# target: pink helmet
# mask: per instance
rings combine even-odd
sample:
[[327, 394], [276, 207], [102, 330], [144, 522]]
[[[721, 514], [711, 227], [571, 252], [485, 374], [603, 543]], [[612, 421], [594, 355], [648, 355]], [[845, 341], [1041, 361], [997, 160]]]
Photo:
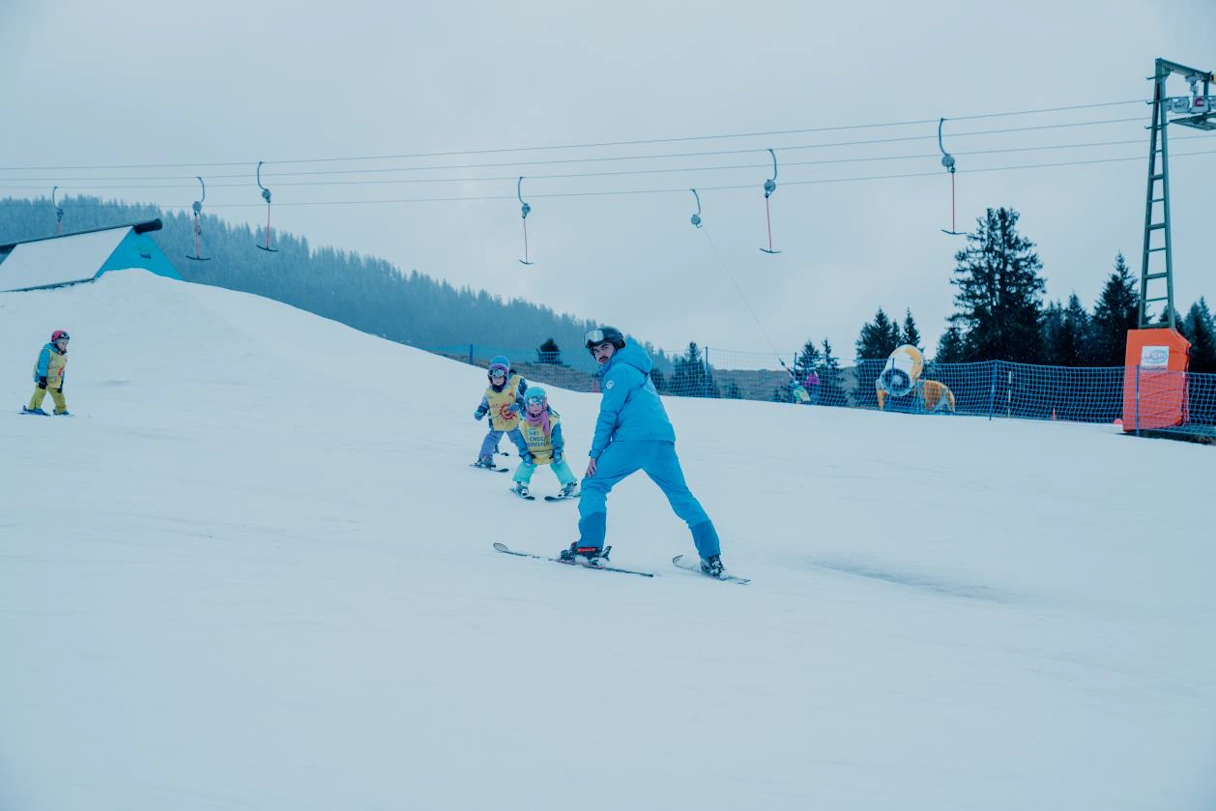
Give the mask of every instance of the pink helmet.
[[70, 335], [64, 330], [56, 330], [52, 333], [51, 342], [55, 343], [61, 340], [70, 340]]

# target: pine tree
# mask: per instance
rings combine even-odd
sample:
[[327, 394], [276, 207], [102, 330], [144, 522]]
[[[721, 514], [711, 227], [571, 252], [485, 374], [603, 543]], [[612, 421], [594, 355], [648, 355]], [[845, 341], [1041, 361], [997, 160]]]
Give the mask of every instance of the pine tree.
[[1049, 365], [1064, 365], [1058, 362], [1058, 347], [1064, 327], [1064, 308], [1058, 300], [1053, 302], [1048, 302], [1042, 313], [1040, 320], [1043, 346], [1043, 361]]
[[937, 346], [934, 359], [936, 363], [951, 364], [967, 362], [965, 342], [958, 326], [950, 325], [942, 335]]
[[839, 359], [834, 356], [830, 342], [825, 338], [822, 343], [822, 352], [819, 370], [820, 386], [819, 403], [823, 405], [848, 406], [847, 398], [842, 387]]
[[1184, 333], [1191, 344], [1189, 370], [1196, 373], [1216, 373], [1216, 324], [1205, 300], [1202, 296], [1190, 309], [1182, 325]]
[[1135, 281], [1121, 251], [1116, 257], [1114, 268], [1095, 306], [1091, 321], [1090, 364], [1103, 367], [1124, 366], [1127, 332], [1138, 327], [1139, 297]]
[[670, 392], [675, 395], [697, 397], [719, 397], [719, 393], [711, 372], [703, 358], [701, 350], [695, 342], [690, 342], [684, 356], [676, 359], [669, 386]]
[[1058, 301], [1050, 304], [1042, 314], [1042, 327], [1044, 351], [1043, 359], [1048, 365], [1076, 367], [1085, 365], [1088, 355], [1087, 346], [1090, 334], [1090, 318], [1075, 293], [1070, 296], [1068, 307], [1062, 307]]
[[901, 339], [902, 343], [923, 349], [921, 346], [921, 336], [909, 307], [906, 312]]
[[1045, 281], [1037, 274], [1042, 266], [1031, 241], [1019, 234], [1016, 228], [1020, 215], [1011, 209], [1002, 208], [994, 210], [990, 208], [979, 222], [976, 232], [967, 235], [968, 246], [955, 254], [956, 265], [952, 282], [959, 290], [954, 300], [959, 311], [950, 317], [953, 323], [964, 325], [968, 356], [973, 360], [1006, 360], [1018, 362], [1035, 362], [1041, 355], [1040, 313]]
[[1091, 341], [1091, 320], [1087, 311], [1082, 305], [1077, 295], [1073, 292], [1070, 296], [1068, 305], [1064, 313], [1064, 332], [1062, 336], [1065, 340], [1061, 347], [1061, 359], [1068, 361], [1062, 365], [1075, 367], [1084, 366], [1091, 354], [1090, 347]]
[[902, 337], [898, 324], [890, 320], [884, 310], [880, 307], [877, 311], [873, 322], [864, 324], [855, 345], [857, 360], [885, 359], [892, 351], [900, 345]]
[[811, 371], [817, 368], [820, 362], [820, 354], [813, 340], [808, 339], [804, 346], [798, 355], [793, 366], [793, 371], [796, 379], [799, 383], [803, 382]]

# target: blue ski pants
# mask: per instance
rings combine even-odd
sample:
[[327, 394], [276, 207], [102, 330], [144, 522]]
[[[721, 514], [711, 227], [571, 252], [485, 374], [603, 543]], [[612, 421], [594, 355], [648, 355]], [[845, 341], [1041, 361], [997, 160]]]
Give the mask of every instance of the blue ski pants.
[[[564, 485], [577, 481], [567, 462], [563, 460], [551, 463], [551, 468], [560, 483]], [[530, 483], [532, 477], [538, 466], [531, 461], [521, 461], [513, 477], [514, 481], [526, 484]]]
[[504, 434], [518, 447], [525, 444], [521, 434], [517, 428], [506, 431], [497, 430], [491, 427], [484, 439], [480, 451], [479, 458], [492, 457], [494, 453], [498, 450], [500, 440]]
[[604, 547], [606, 532], [606, 498], [612, 487], [640, 469], [661, 489], [677, 516], [689, 526], [697, 552], [703, 559], [720, 553], [720, 543], [713, 523], [686, 484], [673, 442], [640, 440], [613, 441], [598, 458], [595, 474], [583, 479], [579, 513], [580, 546]]

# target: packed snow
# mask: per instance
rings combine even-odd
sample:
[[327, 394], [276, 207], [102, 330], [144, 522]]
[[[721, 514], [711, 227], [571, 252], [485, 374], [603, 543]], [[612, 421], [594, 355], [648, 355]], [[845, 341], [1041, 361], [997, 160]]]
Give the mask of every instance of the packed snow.
[[[727, 566], [751, 584], [720, 583], [672, 567], [672, 555], [693, 552], [687, 531], [644, 475], [630, 478], [609, 498], [609, 538], [616, 564], [656, 573], [651, 580], [496, 554], [492, 542], [552, 555], [576, 538], [577, 503], [522, 502], [509, 494], [510, 476], [470, 469], [486, 426], [471, 417], [486, 384], [484, 371], [399, 345], [263, 298], [127, 271], [72, 288], [0, 295], [0, 362], [10, 407], [0, 417], [0, 808], [9, 811], [604, 809], [1209, 809], [1216, 806], [1216, 530], [1210, 511], [1214, 449], [1124, 436], [1111, 426], [917, 416], [769, 403], [666, 398], [689, 483], [717, 524]], [[72, 333], [65, 388], [71, 418], [22, 417], [37, 351], [58, 328]], [[547, 387], [580, 476], [599, 397]], [[539, 469], [533, 492], [557, 492], [556, 479]]]

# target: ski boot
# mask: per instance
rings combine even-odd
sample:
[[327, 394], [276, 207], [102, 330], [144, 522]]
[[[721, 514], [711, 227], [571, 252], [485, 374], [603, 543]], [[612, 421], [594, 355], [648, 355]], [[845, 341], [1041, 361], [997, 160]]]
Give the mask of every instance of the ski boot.
[[50, 416], [41, 408], [31, 409], [23, 405], [22, 409], [22, 413], [31, 415]]
[[532, 496], [530, 495], [528, 486], [522, 482], [516, 482], [510, 491], [519, 497], [527, 500], [531, 500]]
[[713, 555], [708, 558], [701, 559], [700, 566], [702, 573], [714, 578], [719, 579], [725, 574], [725, 569], [720, 559], [720, 555]]
[[484, 468], [490, 470], [495, 469], [495, 464], [493, 458], [490, 456], [482, 456], [472, 465], [476, 467]]
[[66, 409], [61, 411], [59, 410], [54, 411], [54, 416], [71, 416], [69, 410], [68, 412]]
[[577, 486], [577, 480], [566, 484], [562, 485], [559, 498], [568, 498], [574, 495], [574, 492]]
[[580, 546], [577, 542], [571, 544], [569, 548], [561, 551], [559, 558], [561, 562], [583, 565], [593, 567], [600, 567], [608, 564], [608, 557], [611, 547], [604, 548], [589, 546]]

